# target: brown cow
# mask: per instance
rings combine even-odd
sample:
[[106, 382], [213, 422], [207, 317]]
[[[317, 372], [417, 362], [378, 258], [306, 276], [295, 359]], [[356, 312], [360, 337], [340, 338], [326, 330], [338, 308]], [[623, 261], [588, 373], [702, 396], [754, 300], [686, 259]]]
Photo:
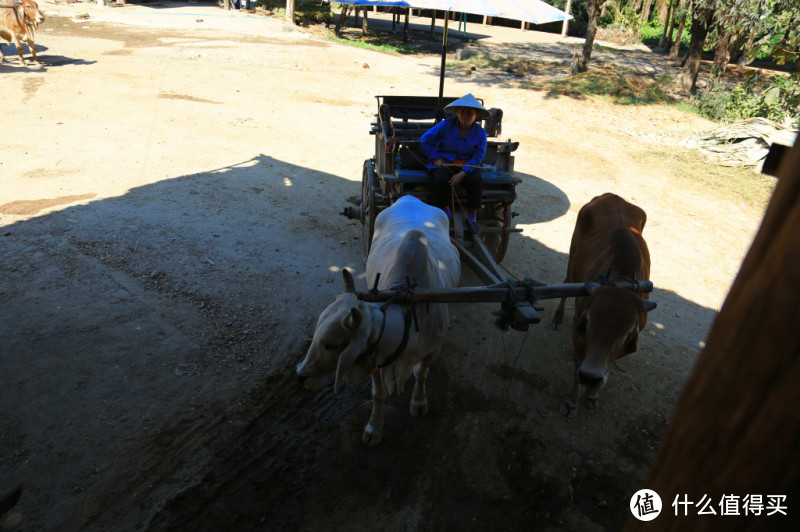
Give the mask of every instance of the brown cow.
[[[34, 33], [39, 24], [45, 21], [35, 0], [7, 0], [10, 5], [0, 8], [0, 37], [10, 44], [13, 40], [23, 65], [25, 64], [21, 42], [27, 43], [31, 51], [34, 60], [40, 62], [36, 54], [34, 40]], [[0, 47], [0, 61], [5, 61], [5, 57], [2, 52], [2, 47]]]
[[[573, 343], [575, 355], [574, 380], [570, 394], [565, 404], [564, 413], [571, 416], [575, 414], [583, 387], [586, 391], [587, 407], [595, 408], [599, 390], [607, 380], [609, 367], [612, 362], [637, 350], [638, 334], [646, 324], [647, 312], [656, 307], [655, 303], [646, 301], [648, 294], [639, 294], [607, 284], [590, 285], [590, 297], [576, 297], [573, 324]], [[650, 263], [649, 251], [642, 234], [647, 214], [640, 208], [611, 193], [606, 193], [593, 199], [579, 211], [571, 242], [566, 283], [649, 279]], [[556, 327], [562, 322], [566, 298], [562, 298], [553, 319]]]

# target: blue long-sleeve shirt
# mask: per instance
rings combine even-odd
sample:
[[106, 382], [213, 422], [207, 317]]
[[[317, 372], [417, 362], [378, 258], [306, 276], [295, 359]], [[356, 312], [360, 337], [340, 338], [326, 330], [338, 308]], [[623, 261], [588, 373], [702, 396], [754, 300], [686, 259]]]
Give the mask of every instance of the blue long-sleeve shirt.
[[[486, 153], [487, 141], [487, 135], [485, 131], [477, 122], [473, 123], [468, 133], [462, 137], [457, 116], [453, 116], [441, 122], [426, 132], [421, 138], [421, 147], [429, 159], [428, 169], [436, 168], [431, 162], [436, 159], [442, 159], [451, 163], [456, 160], [462, 161], [468, 165], [481, 166]], [[472, 172], [473, 168], [464, 167], [463, 171], [468, 174]]]

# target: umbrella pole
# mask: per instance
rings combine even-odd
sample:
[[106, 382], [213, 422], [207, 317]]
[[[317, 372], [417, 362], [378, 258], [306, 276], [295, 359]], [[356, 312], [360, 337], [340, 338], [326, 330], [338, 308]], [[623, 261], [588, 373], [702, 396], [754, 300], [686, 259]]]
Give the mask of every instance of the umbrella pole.
[[438, 102], [438, 108], [441, 109], [443, 105], [443, 91], [445, 70], [447, 42], [448, 26], [449, 12], [445, 11], [444, 24], [442, 47], [442, 52], [440, 74], [440, 78]]

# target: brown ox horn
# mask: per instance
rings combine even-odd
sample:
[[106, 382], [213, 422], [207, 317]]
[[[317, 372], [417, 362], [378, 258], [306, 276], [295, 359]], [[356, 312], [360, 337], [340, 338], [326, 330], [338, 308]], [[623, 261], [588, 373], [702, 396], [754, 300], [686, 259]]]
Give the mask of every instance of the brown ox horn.
[[657, 303], [647, 300], [642, 299], [640, 306], [640, 312], [649, 312], [657, 307]]

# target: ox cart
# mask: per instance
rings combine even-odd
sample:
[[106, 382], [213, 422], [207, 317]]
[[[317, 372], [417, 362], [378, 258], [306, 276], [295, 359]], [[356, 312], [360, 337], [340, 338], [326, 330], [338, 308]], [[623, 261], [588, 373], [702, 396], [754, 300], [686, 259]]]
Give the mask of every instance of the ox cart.
[[[514, 151], [519, 147], [519, 142], [497, 140], [502, 131], [502, 110], [491, 108], [489, 117], [482, 121], [488, 137], [486, 155], [481, 170], [483, 181], [481, 206], [477, 214], [479, 234], [464, 229], [468, 224], [457, 206], [466, 200], [466, 193], [457, 185], [454, 190], [455, 204], [450, 237], [459, 252], [462, 263], [470, 267], [485, 285], [481, 287], [471, 287], [432, 291], [407, 289], [399, 291], [379, 291], [357, 292], [359, 299], [372, 302], [391, 301], [400, 304], [435, 302], [500, 302], [502, 308], [492, 313], [499, 317], [499, 325], [523, 331], [541, 321], [536, 304], [539, 300], [590, 295], [595, 283], [545, 284], [526, 277], [522, 279], [509, 278], [499, 265], [506, 253], [511, 233], [522, 232], [512, 224], [517, 214], [511, 210], [521, 179], [514, 176]], [[427, 168], [427, 158], [420, 146], [422, 135], [446, 116], [443, 108], [458, 99], [420, 96], [376, 96], [378, 109], [369, 133], [375, 137], [375, 156], [364, 161], [360, 196], [353, 206], [345, 207], [341, 214], [350, 219], [360, 220], [362, 228], [362, 250], [365, 260], [370, 253], [376, 216], [402, 196], [412, 195], [427, 203], [432, 203], [434, 192]], [[612, 283], [617, 286], [642, 293], [653, 291], [650, 281], [625, 280]]]

